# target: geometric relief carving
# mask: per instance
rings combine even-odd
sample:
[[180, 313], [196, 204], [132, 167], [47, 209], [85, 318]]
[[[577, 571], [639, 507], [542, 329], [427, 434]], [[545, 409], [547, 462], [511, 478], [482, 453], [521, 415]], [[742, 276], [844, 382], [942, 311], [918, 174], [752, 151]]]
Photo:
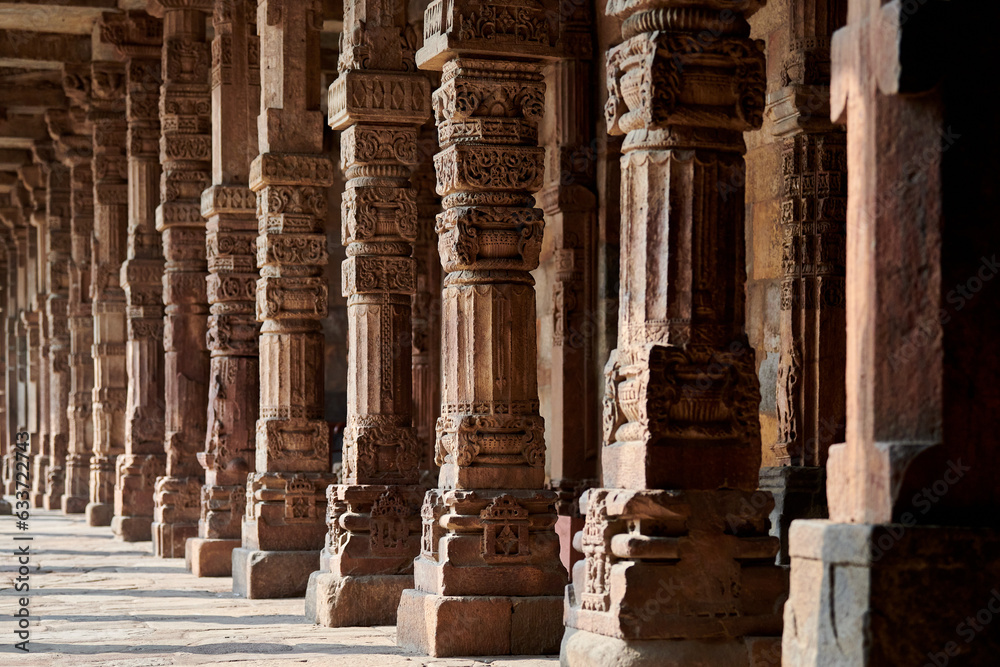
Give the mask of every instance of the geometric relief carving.
[[530, 555], [528, 510], [519, 504], [511, 495], [503, 494], [494, 499], [480, 514], [483, 527], [483, 538], [482, 551], [484, 560], [488, 563], [503, 563], [522, 560]]

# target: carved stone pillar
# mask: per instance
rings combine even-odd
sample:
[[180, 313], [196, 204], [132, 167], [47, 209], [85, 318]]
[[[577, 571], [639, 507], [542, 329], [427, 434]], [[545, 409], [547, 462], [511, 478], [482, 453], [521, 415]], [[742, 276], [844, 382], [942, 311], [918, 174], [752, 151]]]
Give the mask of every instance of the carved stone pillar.
[[[444, 70], [433, 100], [441, 150], [434, 159], [444, 212], [438, 216], [439, 251], [446, 274], [442, 299], [442, 405], [437, 427], [436, 462], [441, 466], [438, 488], [427, 492], [422, 509], [422, 547], [414, 566], [415, 588], [403, 592], [398, 612], [398, 644], [435, 656], [553, 653], [560, 634], [561, 596], [566, 577], [554, 528], [556, 493], [543, 489], [545, 450], [543, 419], [539, 416], [536, 370], [534, 282], [529, 272], [538, 265], [544, 221], [531, 195], [543, 185], [545, 149], [538, 147], [537, 125], [544, 111], [544, 87], [540, 59], [558, 56], [558, 27], [543, 6], [434, 1], [424, 11], [424, 44], [416, 58], [420, 68]], [[464, 631], [453, 627], [456, 616], [476, 616], [478, 622]]]
[[49, 166], [47, 178], [47, 273], [48, 295], [46, 301], [49, 358], [48, 371], [49, 468], [47, 473], [44, 501], [45, 509], [60, 509], [65, 488], [66, 459], [68, 454], [69, 432], [68, 406], [71, 389], [69, 366], [70, 340], [68, 323], [69, 287], [69, 269], [71, 258], [71, 186], [69, 169], [58, 163], [53, 163]]
[[128, 385], [125, 421], [125, 450], [116, 460], [113, 533], [126, 542], [151, 540], [155, 481], [165, 473], [164, 432], [163, 321], [163, 269], [162, 240], [155, 227], [155, 210], [159, 200], [159, 150], [160, 126], [158, 113], [163, 22], [142, 12], [129, 12], [125, 14], [106, 15], [102, 24], [102, 39], [114, 45], [125, 61], [128, 192], [128, 229], [126, 259], [119, 272], [127, 303], [127, 329], [126, 358]]
[[[94, 382], [94, 366], [92, 354], [94, 326], [93, 309], [90, 296], [91, 254], [91, 239], [93, 232], [93, 185], [91, 160], [81, 156], [70, 168], [71, 201], [72, 213], [71, 229], [72, 263], [70, 269], [69, 311], [71, 389], [68, 408], [69, 430], [69, 441], [62, 509], [67, 514], [84, 513], [90, 497], [90, 460], [93, 450], [94, 425], [92, 415], [92, 401]], [[85, 140], [89, 152], [90, 137], [79, 137]]]
[[[46, 308], [47, 254], [46, 179], [43, 164], [36, 163], [19, 168], [19, 176], [26, 189], [22, 202], [22, 215], [29, 224], [29, 246], [33, 260], [30, 271], [31, 281], [29, 288], [31, 299], [31, 311], [36, 317], [37, 329], [35, 386], [33, 399], [36, 434], [31, 448], [36, 454], [32, 459], [30, 501], [33, 507], [44, 508], [44, 497], [49, 464], [49, 379], [48, 328]], [[37, 143], [33, 151], [37, 157], [39, 149], [45, 149]]]
[[[9, 465], [16, 456], [11, 456], [15, 452], [16, 430], [11, 428], [10, 421], [11, 412], [16, 410], [16, 396], [11, 392], [12, 386], [10, 371], [11, 366], [16, 367], [16, 360], [9, 350], [9, 338], [13, 334], [8, 325], [8, 315], [10, 308], [10, 296], [12, 292], [11, 274], [9, 268], [12, 261], [16, 263], [14, 245], [7, 228], [0, 226], [0, 349], [3, 355], [0, 359], [0, 515], [10, 515], [13, 507], [3, 496], [6, 483], [13, 473]], [[0, 223], [7, 223], [4, 219]]]
[[788, 564], [788, 529], [793, 519], [826, 517], [825, 468], [829, 445], [843, 440], [845, 416], [844, 362], [846, 331], [844, 288], [847, 180], [846, 175], [846, 134], [829, 121], [830, 38], [834, 28], [845, 20], [846, 3], [840, 0], [796, 0], [790, 4], [790, 48], [782, 64], [781, 88], [768, 95], [769, 110], [782, 151], [780, 227], [782, 234], [781, 347], [777, 384], [778, 441], [773, 449], [780, 466], [761, 470], [761, 488], [773, 492], [772, 532], [782, 540], [779, 563]]
[[127, 225], [127, 185], [125, 97], [125, 72], [121, 63], [97, 61], [92, 66], [89, 118], [93, 126], [94, 229], [93, 268], [91, 278], [94, 324], [94, 386], [93, 395], [94, 451], [91, 462], [90, 501], [86, 509], [89, 526], [111, 526], [114, 510], [115, 467], [118, 456], [124, 453], [127, 382], [125, 349], [127, 336], [125, 295], [120, 284], [120, 267], [125, 257]]
[[186, 563], [195, 576], [231, 576], [233, 549], [239, 548], [246, 500], [246, 476], [255, 469], [255, 435], [259, 397], [258, 324], [255, 317], [256, 280], [255, 243], [257, 226], [255, 194], [248, 187], [250, 164], [258, 154], [256, 120], [260, 107], [260, 62], [256, 23], [256, 5], [245, 0], [216, 0], [213, 20], [215, 35], [212, 45], [212, 186], [202, 194], [202, 213], [207, 220], [208, 294], [211, 309], [208, 338], [211, 360], [206, 449], [197, 456], [205, 469], [198, 537], [187, 541]]
[[90, 66], [66, 64], [63, 69], [63, 89], [70, 102], [68, 110], [51, 110], [45, 114], [49, 132], [55, 141], [57, 157], [69, 170], [70, 206], [70, 254], [67, 314], [69, 334], [69, 393], [67, 411], [69, 437], [62, 508], [65, 514], [84, 513], [90, 497], [90, 461], [93, 451], [94, 425], [92, 411], [94, 380], [93, 336], [94, 332], [93, 304], [90, 291], [92, 268], [92, 240], [94, 228], [94, 191], [92, 174], [93, 132], [85, 109], [89, 105], [91, 72]]
[[560, 538], [562, 562], [569, 569], [580, 556], [572, 550], [572, 536], [584, 526], [578, 500], [583, 491], [597, 484], [597, 463], [600, 437], [599, 384], [594, 370], [597, 365], [598, 324], [596, 298], [597, 201], [595, 195], [595, 145], [593, 141], [591, 42], [592, 9], [587, 2], [574, 0], [561, 5], [569, 12], [564, 38], [578, 50], [552, 66], [550, 98], [554, 112], [551, 121], [554, 133], [546, 184], [538, 199], [546, 215], [547, 234], [554, 236], [552, 297], [551, 400], [548, 422], [551, 488], [559, 494], [557, 532]]
[[442, 272], [435, 229], [436, 216], [441, 211], [441, 202], [435, 191], [436, 181], [432, 157], [438, 149], [436, 128], [432, 122], [420, 129], [417, 140], [418, 164], [411, 178], [416, 195], [417, 219], [417, 234], [413, 253], [416, 263], [416, 283], [412, 303], [412, 409], [414, 430], [421, 448], [420, 459], [421, 483], [425, 486], [435, 486], [439, 470], [435, 461], [436, 437], [436, 419], [440, 415], [441, 359], [441, 300]]
[[345, 29], [339, 62], [340, 76], [330, 87], [329, 122], [341, 135], [342, 168], [348, 179], [342, 205], [342, 239], [349, 255], [343, 264], [343, 294], [348, 298], [349, 348], [347, 423], [344, 439], [343, 484], [330, 487], [327, 494], [329, 530], [319, 572], [312, 574], [306, 596], [306, 618], [327, 626], [394, 624], [400, 593], [413, 585], [412, 563], [419, 550], [419, 511], [424, 488], [419, 485], [420, 446], [412, 426], [411, 303], [416, 281], [413, 244], [417, 236], [416, 192], [408, 179], [418, 161], [417, 128], [430, 116], [430, 89], [427, 77], [415, 71], [416, 32], [407, 24], [405, 2], [354, 0], [345, 7]]
[[200, 206], [201, 193], [210, 182], [211, 153], [210, 46], [206, 39], [206, 14], [212, 8], [212, 0], [155, 0], [149, 4], [162, 14], [164, 23], [160, 117], [161, 204], [156, 211], [156, 229], [162, 233], [165, 267], [163, 300], [165, 305], [164, 334], [165, 431], [166, 475], [155, 482], [153, 536], [154, 555], [173, 559], [184, 556], [186, 539], [197, 536], [201, 490], [204, 472], [196, 457], [205, 442], [209, 376], [209, 358], [206, 341], [208, 305], [206, 286], [205, 225]]
[[[10, 244], [7, 249], [7, 298], [3, 305], [7, 333], [4, 350], [7, 362], [6, 382], [7, 386], [7, 423], [12, 442], [17, 431], [24, 430], [22, 418], [24, 410], [24, 383], [26, 379], [25, 360], [21, 353], [25, 345], [21, 320], [19, 294], [23, 281], [22, 274], [26, 252], [23, 235], [19, 231], [15, 218], [17, 214], [12, 205], [11, 195], [2, 196], [5, 221], [13, 227], [9, 233]], [[13, 495], [16, 491], [16, 455], [12, 449], [7, 449], [3, 461], [3, 495]]]
[[[24, 341], [26, 377], [24, 391], [26, 426], [25, 431], [29, 433], [30, 445], [30, 456], [29, 465], [34, 466], [34, 458], [42, 455], [41, 444], [38, 428], [38, 390], [40, 366], [40, 314], [36, 311], [22, 309], [20, 316], [23, 329], [22, 336]], [[32, 268], [30, 235], [29, 234], [28, 249], [28, 263], [29, 273]]]
[[621, 295], [618, 344], [605, 369], [603, 487], [588, 490], [580, 501], [587, 520], [574, 545], [585, 557], [573, 567], [573, 583], [566, 590], [566, 630], [561, 651], [561, 664], [594, 666], [626, 662], [638, 666], [698, 664], [744, 667], [757, 664], [762, 652], [778, 651], [786, 575], [774, 562], [779, 540], [767, 536], [771, 496], [756, 490], [760, 461], [759, 390], [753, 353], [744, 331], [745, 270], [743, 189], [727, 197], [719, 185], [744, 183], [743, 132], [761, 126], [765, 85], [763, 44], [750, 39], [746, 18], [763, 4], [762, 0], [645, 1], [636, 3], [612, 0], [607, 12], [622, 19], [623, 42], [608, 52], [608, 131], [624, 134], [622, 170]]
[[261, 69], [261, 112], [258, 118], [259, 155], [251, 165], [250, 186], [257, 193], [258, 211], [257, 263], [261, 276], [257, 283], [256, 314], [262, 324], [259, 341], [260, 367], [260, 412], [256, 427], [256, 471], [248, 476], [246, 514], [243, 525], [242, 547], [233, 551], [233, 592], [251, 598], [303, 596], [310, 573], [318, 569], [325, 536], [326, 488], [334, 482], [329, 455], [328, 428], [323, 418], [324, 380], [322, 320], [328, 311], [328, 288], [322, 272], [327, 259], [324, 225], [327, 209], [326, 189], [333, 183], [333, 163], [322, 152], [322, 114], [319, 109], [320, 52], [319, 35], [323, 21], [322, 3], [317, 0], [292, 3], [281, 0], [264, 0], [258, 6], [258, 28], [262, 61], [275, 64]]
[[998, 5], [945, 2], [914, 3], [850, 0], [847, 26], [834, 32], [832, 43], [831, 119], [847, 122], [846, 363], [846, 442], [829, 447], [827, 492], [830, 520], [797, 520], [790, 529], [791, 585], [785, 612], [782, 659], [786, 666], [993, 665], [1000, 647], [997, 629], [990, 623], [1000, 565], [1000, 502], [996, 481], [1000, 465], [997, 434], [1000, 429], [999, 357], [994, 348], [1000, 321], [996, 250], [1000, 245], [1000, 227], [991, 223], [1000, 202], [991, 167], [1000, 151], [1000, 135], [992, 106], [982, 104], [977, 84], [984, 64], [994, 61], [999, 50], [993, 27], [1000, 19]]

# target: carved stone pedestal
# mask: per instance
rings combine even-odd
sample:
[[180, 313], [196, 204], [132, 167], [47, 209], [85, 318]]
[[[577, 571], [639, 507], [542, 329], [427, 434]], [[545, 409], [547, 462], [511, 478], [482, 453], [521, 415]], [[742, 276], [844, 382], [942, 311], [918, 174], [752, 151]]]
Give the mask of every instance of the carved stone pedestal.
[[789, 565], [788, 546], [788, 533], [791, 522], [800, 519], [822, 519], [828, 515], [826, 496], [826, 471], [825, 467], [779, 466], [760, 468], [760, 489], [771, 494], [774, 501], [774, 508], [770, 515], [771, 535], [780, 539], [780, 549], [777, 560], [778, 565]]
[[306, 617], [313, 622], [330, 627], [388, 625], [395, 624], [397, 607], [403, 590], [413, 586], [413, 557], [419, 548], [420, 522], [419, 509], [425, 488], [418, 486], [338, 485], [328, 488], [328, 527], [327, 544], [321, 556], [320, 570], [310, 576], [306, 599]]
[[[580, 503], [587, 516], [586, 528], [575, 537], [574, 547], [585, 555], [574, 567], [573, 583], [566, 591], [566, 631], [561, 650], [563, 664], [592, 666], [625, 664], [646, 667], [669, 665], [707, 665], [746, 666], [777, 663], [782, 607], [788, 582], [784, 571], [773, 566], [779, 542], [767, 534], [771, 499], [754, 509], [755, 493], [744, 491], [679, 491], [594, 489], [585, 493]], [[759, 662], [759, 652], [765, 648], [775, 653], [771, 662]]]
[[994, 665], [1000, 652], [1000, 630], [991, 622], [1000, 608], [1000, 533], [990, 528], [918, 526], [908, 520], [906, 524], [846, 524], [822, 520], [796, 521], [791, 528], [790, 547], [792, 564], [789, 601], [784, 610], [783, 665], [833, 665], [855, 667], [887, 667], [901, 665]]
[[337, 480], [330, 473], [287, 473], [250, 474], [247, 488], [247, 511], [243, 525], [242, 547], [232, 551], [233, 592], [249, 599], [299, 597], [305, 594], [310, 575], [319, 569], [321, 548], [327, 531], [323, 518], [326, 508], [326, 488]]
[[557, 519], [554, 493], [538, 490], [433, 490], [427, 492], [421, 512], [423, 521], [421, 553], [414, 563], [415, 590], [406, 590], [400, 603], [397, 644], [433, 656], [520, 654], [550, 654], [557, 651], [561, 628], [561, 592], [565, 583], [565, 572], [559, 559], [559, 539], [553, 528]]

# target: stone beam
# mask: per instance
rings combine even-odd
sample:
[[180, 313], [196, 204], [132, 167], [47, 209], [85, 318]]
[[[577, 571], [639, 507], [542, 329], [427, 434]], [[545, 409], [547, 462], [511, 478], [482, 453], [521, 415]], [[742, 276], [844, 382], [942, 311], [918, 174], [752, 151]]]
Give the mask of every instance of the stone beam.
[[29, 113], [35, 111], [43, 112], [48, 109], [64, 107], [67, 102], [61, 86], [51, 85], [19, 86], [13, 86], [5, 87], [4, 93], [5, 105], [8, 112], [14, 112]]
[[19, 30], [0, 29], [0, 65], [12, 66], [16, 63], [23, 67], [36, 68], [59, 68], [65, 62], [87, 62], [91, 56], [91, 38], [87, 36], [68, 36], [60, 33]]
[[22, 166], [30, 162], [32, 158], [30, 151], [19, 149], [0, 149], [0, 169], [5, 170], [15, 171]]
[[43, 117], [23, 114], [5, 114], [6, 106], [0, 113], [0, 149], [8, 148], [31, 149], [35, 141], [39, 141], [49, 138], [46, 126]]

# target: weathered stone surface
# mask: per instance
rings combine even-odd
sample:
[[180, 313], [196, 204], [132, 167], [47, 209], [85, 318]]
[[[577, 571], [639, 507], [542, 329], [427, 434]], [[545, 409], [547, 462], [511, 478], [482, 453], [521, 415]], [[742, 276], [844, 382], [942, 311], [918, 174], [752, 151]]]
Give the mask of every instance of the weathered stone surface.
[[248, 599], [263, 599], [297, 597], [304, 597], [311, 573], [317, 571], [319, 566], [319, 552], [315, 550], [275, 551], [258, 549], [236, 548], [231, 553], [232, 563], [233, 591]]
[[210, 88], [211, 48], [206, 38], [206, 14], [213, 8], [210, 0], [191, 2], [153, 2], [149, 5], [162, 13], [164, 25], [161, 66], [159, 159], [161, 167], [160, 203], [155, 212], [156, 230], [161, 233], [165, 263], [163, 285], [164, 321], [164, 447], [166, 454], [165, 476], [158, 477], [154, 491], [153, 543], [156, 555], [167, 558], [184, 558], [186, 538], [197, 536], [204, 471], [197, 458], [205, 443], [208, 406], [210, 362], [206, 339], [208, 310], [205, 220], [201, 216], [201, 193], [210, 182], [211, 140]]
[[212, 44], [212, 184], [201, 196], [202, 213], [207, 221], [208, 297], [210, 308], [208, 339], [211, 361], [205, 450], [197, 455], [205, 471], [205, 485], [202, 489], [198, 539], [188, 544], [187, 562], [191, 570], [201, 576], [229, 576], [231, 560], [225, 550], [239, 547], [245, 506], [247, 474], [255, 471], [255, 441], [259, 399], [258, 326], [254, 313], [256, 293], [255, 238], [257, 229], [256, 198], [248, 186], [251, 161], [258, 155], [256, 117], [260, 107], [259, 95], [260, 65], [254, 5], [244, 2], [227, 2], [216, 1], [212, 18], [215, 33]]
[[304, 595], [310, 573], [317, 570], [326, 532], [326, 487], [334, 482], [329, 455], [329, 427], [323, 418], [324, 376], [322, 321], [328, 311], [328, 287], [322, 273], [327, 257], [324, 229], [328, 203], [326, 193], [333, 180], [333, 163], [322, 151], [322, 114], [319, 103], [321, 5], [267, 0], [258, 7], [260, 51], [272, 54], [282, 66], [261, 69], [261, 113], [258, 117], [258, 144], [260, 152], [250, 167], [249, 186], [257, 195], [258, 235], [256, 243], [258, 270], [256, 313], [260, 325], [260, 402], [256, 433], [256, 468], [247, 481], [247, 499], [241, 549], [234, 551], [233, 592], [248, 597]]
[[407, 649], [438, 657], [466, 655], [549, 654], [556, 652], [561, 628], [559, 612], [560, 598], [548, 596], [535, 597], [491, 596], [444, 596], [427, 593], [417, 589], [405, 590], [400, 599], [398, 617], [408, 621], [397, 626], [397, 644]]
[[[412, 584], [413, 559], [419, 551], [419, 511], [423, 488], [419, 486], [421, 453], [412, 418], [411, 305], [416, 289], [416, 260], [412, 257], [419, 221], [415, 192], [409, 178], [422, 156], [417, 145], [418, 126], [430, 117], [430, 86], [427, 77], [415, 71], [416, 32], [406, 21], [406, 3], [355, 0], [345, 6], [345, 28], [337, 80], [330, 86], [329, 119], [332, 128], [340, 129], [342, 168], [348, 180], [342, 203], [342, 241], [349, 255], [342, 265], [343, 293], [348, 299], [349, 336], [347, 422], [344, 437], [343, 482], [328, 492], [328, 535], [322, 561], [323, 571], [314, 574], [307, 604], [311, 618], [323, 624], [394, 623], [399, 592]], [[380, 604], [381, 613], [357, 605], [355, 595]], [[358, 91], [367, 87], [373, 91], [369, 97], [359, 96]], [[343, 577], [342, 585], [330, 580]]]
[[125, 60], [128, 178], [128, 224], [127, 257], [121, 268], [119, 278], [126, 295], [128, 339], [126, 346], [126, 361], [129, 384], [125, 420], [125, 450], [116, 461], [115, 512], [112, 528], [118, 538], [128, 542], [152, 540], [155, 480], [165, 472], [164, 438], [163, 291], [163, 266], [162, 241], [155, 227], [155, 212], [159, 199], [160, 168], [158, 147], [160, 128], [158, 113], [161, 79], [162, 22], [142, 12], [130, 12], [122, 15], [106, 15], [102, 23], [102, 39], [113, 44]]

